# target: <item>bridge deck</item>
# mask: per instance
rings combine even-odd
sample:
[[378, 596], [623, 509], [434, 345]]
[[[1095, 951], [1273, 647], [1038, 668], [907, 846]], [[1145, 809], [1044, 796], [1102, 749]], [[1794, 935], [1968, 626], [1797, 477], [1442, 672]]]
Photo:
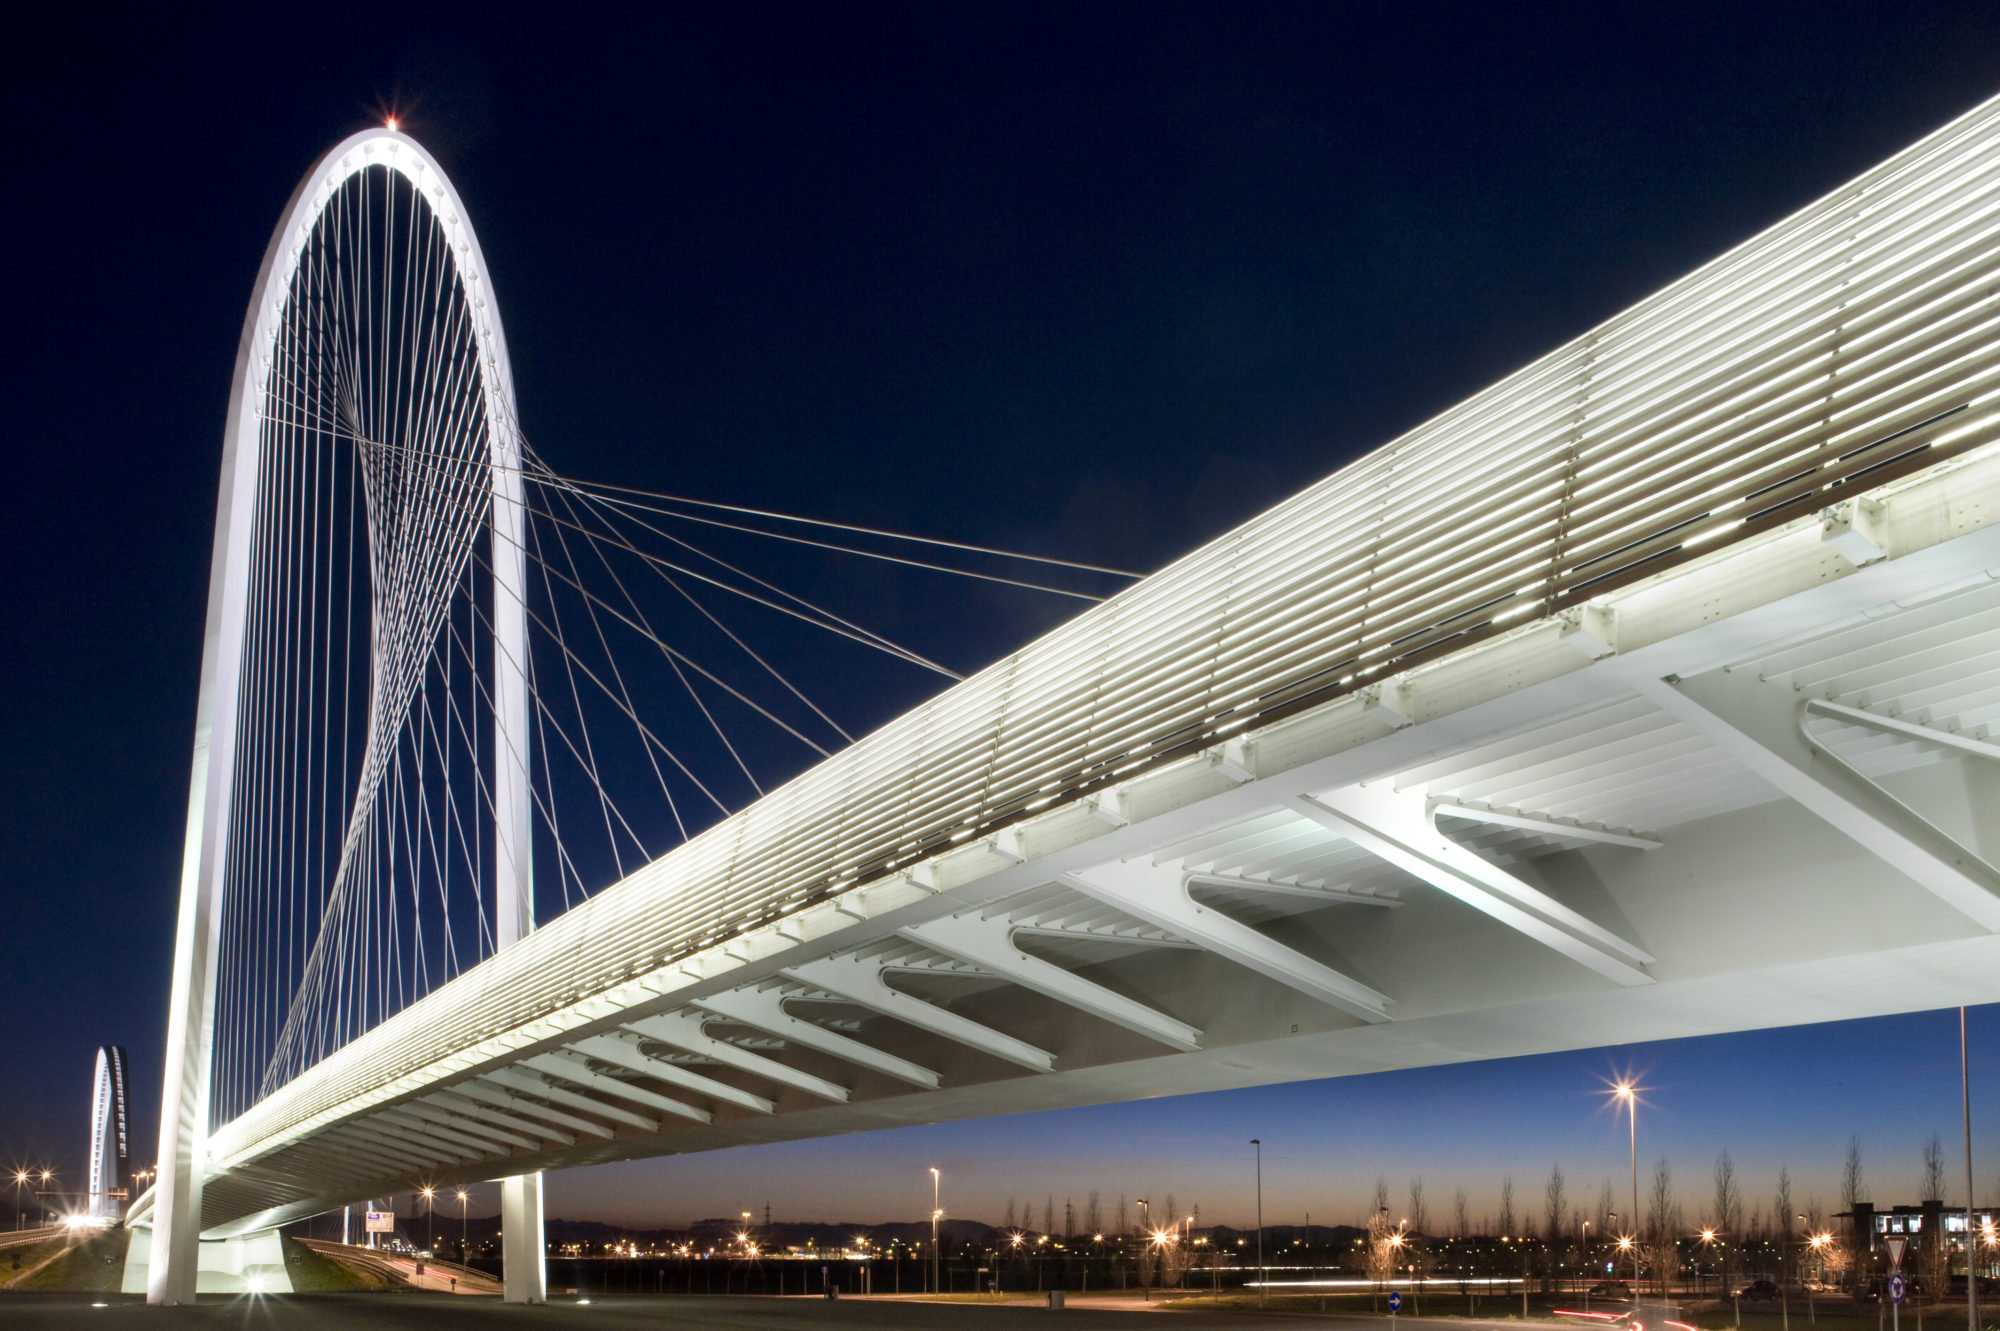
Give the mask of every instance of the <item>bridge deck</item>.
[[223, 1229], [264, 1224], [406, 1184], [965, 1115], [1993, 998], [1996, 858], [1973, 814], [1996, 796], [1983, 736], [2000, 705], [1999, 644], [2000, 346], [1993, 329], [2000, 272], [2000, 104], [1990, 104], [1607, 323], [898, 719], [392, 1018], [216, 1133], [205, 1221]]

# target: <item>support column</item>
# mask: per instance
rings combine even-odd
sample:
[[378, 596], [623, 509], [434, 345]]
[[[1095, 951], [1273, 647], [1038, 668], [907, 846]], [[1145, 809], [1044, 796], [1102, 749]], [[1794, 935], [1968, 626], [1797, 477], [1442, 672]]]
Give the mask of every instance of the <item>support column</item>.
[[503, 1301], [509, 1303], [543, 1304], [547, 1300], [542, 1175], [538, 1172], [504, 1179], [502, 1185], [501, 1230], [503, 1255]]
[[[494, 681], [495, 951], [514, 945], [533, 931], [532, 833], [528, 616], [525, 607], [525, 528], [519, 443], [509, 420], [492, 421], [491, 449]], [[505, 1302], [538, 1304], [546, 1302], [545, 1243], [540, 1172], [502, 1180], [503, 1285]], [[505, 396], [512, 403], [510, 383]]]

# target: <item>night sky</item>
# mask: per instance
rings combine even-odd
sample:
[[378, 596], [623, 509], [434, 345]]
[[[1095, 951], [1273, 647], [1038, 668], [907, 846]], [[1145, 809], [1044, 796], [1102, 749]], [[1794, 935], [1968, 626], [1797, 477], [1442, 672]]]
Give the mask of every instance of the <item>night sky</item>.
[[[93, 1048], [114, 1041], [131, 1050], [139, 1163], [150, 1163], [220, 435], [243, 310], [271, 227], [301, 173], [335, 140], [392, 112], [441, 159], [467, 202], [499, 290], [527, 432], [556, 469], [609, 482], [1150, 570], [1575, 335], [2000, 90], [2000, 32], [1988, 4], [1799, 6], [1031, 5], [668, 6], [642, 20], [582, 5], [529, 19], [498, 6], [344, 5], [333, 15], [15, 3], [0, 20], [6, 118], [6, 522], [0, 812], [0, 1157], [81, 1173]], [[1420, 1173], [1437, 1212], [1464, 1186], [1475, 1216], [1493, 1212], [1502, 1175], [1531, 1199], [1558, 1159], [1585, 1205], [1625, 1168], [1625, 1130], [1594, 1092], [1615, 1069], [1644, 1074], [1641, 1157], [1669, 1156], [1691, 1205], [1721, 1148], [1735, 1152], [1754, 1205], [1788, 1163], [1797, 1200], [1834, 1201], [1845, 1142], [1858, 1133], [1878, 1202], [1913, 1201], [1922, 1139], [1958, 1132], [1955, 1013], [1422, 1071], [716, 1154], [556, 1177], [551, 1212], [650, 1223], [772, 1205], [780, 1215], [865, 1220], [921, 1215], [930, 1163], [946, 1169], [949, 1210], [996, 1220], [1007, 1197], [1176, 1195], [1214, 1221], [1248, 1221], [1251, 1135], [1265, 1140], [1266, 1218], [1353, 1220], [1380, 1174], [1398, 1197]], [[1075, 610], [1056, 598], [800, 562], [790, 575], [910, 645], [970, 670]], [[851, 727], [870, 727], [928, 694], [934, 679], [861, 663], [837, 678], [830, 699]], [[1973, 1011], [1975, 1092], [2000, 1105], [2000, 1008]], [[2000, 1111], [1980, 1109], [1980, 1191], [2000, 1194]]]

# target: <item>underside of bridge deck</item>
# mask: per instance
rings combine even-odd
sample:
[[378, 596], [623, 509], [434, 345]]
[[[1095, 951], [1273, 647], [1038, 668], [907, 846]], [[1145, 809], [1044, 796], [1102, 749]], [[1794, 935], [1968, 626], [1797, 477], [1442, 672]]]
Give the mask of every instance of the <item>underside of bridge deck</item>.
[[[1992, 1000], [2000, 970], [2000, 748], [1984, 737], [2000, 705], [2000, 530], [1982, 528], [1858, 569], [1809, 526], [1647, 584], [1602, 606], [1589, 642], [1564, 623], [1533, 626], [1399, 681], [1395, 696], [1342, 699], [873, 884], [653, 970], [519, 1027], [424, 1060], [422, 1047], [453, 1006], [485, 999], [477, 972], [332, 1061], [331, 1076], [384, 1049], [416, 1064], [260, 1138], [233, 1124], [219, 1134], [208, 1216], [213, 1233], [256, 1228], [419, 1178], [442, 1185], [531, 1170], [945, 1119]], [[1881, 528], [2000, 497], [2000, 459], [1929, 477], [1892, 497]], [[535, 935], [558, 955], [598, 947], [596, 919], [644, 909], [644, 884], [627, 884]]]

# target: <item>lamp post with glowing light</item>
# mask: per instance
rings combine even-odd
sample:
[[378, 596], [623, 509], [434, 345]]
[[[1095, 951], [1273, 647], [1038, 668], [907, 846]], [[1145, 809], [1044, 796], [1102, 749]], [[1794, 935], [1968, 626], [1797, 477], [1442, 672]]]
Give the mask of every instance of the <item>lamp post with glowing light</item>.
[[468, 1242], [469, 1210], [468, 1195], [465, 1189], [457, 1189], [456, 1196], [461, 1203], [461, 1248], [460, 1259], [462, 1263], [469, 1260]]
[[941, 1205], [941, 1175], [938, 1167], [929, 1167], [933, 1182], [933, 1205], [931, 1218], [932, 1240], [932, 1293], [941, 1293], [941, 1255], [939, 1249], [939, 1233], [942, 1214]]
[[[41, 1187], [37, 1197], [45, 1196], [49, 1190], [49, 1184], [54, 1176], [51, 1170], [44, 1168], [39, 1172], [39, 1180]], [[46, 1215], [46, 1203], [38, 1203], [42, 1208]]]
[[[1824, 1282], [1825, 1253], [1832, 1236], [1828, 1233], [1822, 1232], [1809, 1237], [1809, 1245], [1816, 1255], [1819, 1265], [1819, 1280]], [[1812, 1286], [1808, 1283], [1809, 1321], [1816, 1323], [1816, 1310]]]
[[[1633, 1231], [1636, 1236], [1639, 1221], [1639, 1200], [1636, 1159], [1636, 1092], [1638, 1088], [1630, 1080], [1622, 1080], [1613, 1085], [1611, 1093], [1625, 1104], [1629, 1123]], [[1636, 1296], [1639, 1288], [1639, 1256], [1637, 1243], [1622, 1244], [1631, 1249], [1633, 1266], [1633, 1288]]]
[[435, 1253], [434, 1231], [434, 1206], [435, 1192], [434, 1188], [427, 1186], [420, 1190], [422, 1195], [426, 1202], [427, 1232], [427, 1250]]
[[1267, 1284], [1265, 1271], [1263, 1221], [1261, 1195], [1261, 1139], [1251, 1139], [1249, 1143], [1255, 1148], [1257, 1247], [1259, 1278], [1259, 1309], [1266, 1306]]
[[[1699, 1240], [1705, 1250], [1711, 1250], [1717, 1238], [1717, 1231], [1711, 1227], [1704, 1227], [1700, 1232]], [[1705, 1266], [1698, 1266], [1697, 1274], [1698, 1284], [1698, 1290], [1705, 1295], [1705, 1285], [1706, 1275]], [[1704, 1251], [1702, 1262], [1709, 1260], [1709, 1251]]]
[[1592, 1222], [1583, 1218], [1580, 1222], [1579, 1257], [1580, 1272], [1583, 1277], [1583, 1286], [1584, 1309], [1587, 1313], [1589, 1306], [1589, 1264], [1588, 1231]]

